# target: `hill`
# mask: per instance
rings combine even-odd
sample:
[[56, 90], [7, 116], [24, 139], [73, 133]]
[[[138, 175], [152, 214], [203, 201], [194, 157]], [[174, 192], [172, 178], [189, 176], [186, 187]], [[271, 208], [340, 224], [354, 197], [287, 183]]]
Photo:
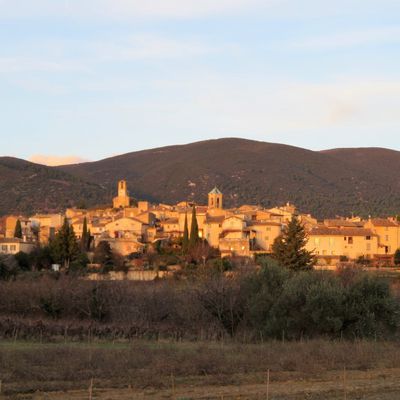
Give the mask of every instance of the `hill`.
[[224, 192], [226, 206], [236, 206], [248, 203], [272, 206], [290, 201], [296, 204], [302, 212], [312, 213], [320, 218], [354, 214], [370, 215], [387, 215], [400, 214], [400, 181], [398, 174], [400, 167], [400, 152], [380, 148], [336, 149], [319, 152], [286, 145], [231, 138], [227, 138], [134, 152], [94, 162], [57, 167], [48, 167], [9, 157], [0, 157], [0, 214], [19, 212], [25, 213], [58, 211], [68, 206], [110, 204], [116, 189], [116, 182], [120, 179], [127, 179], [132, 197], [158, 202], [174, 203], [186, 199], [205, 203], [208, 191], [216, 185]]
[[91, 205], [97, 204], [103, 201], [106, 197], [106, 190], [98, 184], [85, 182], [85, 181], [62, 170], [33, 163], [20, 159], [8, 157], [0, 157], [0, 215], [14, 213], [31, 214], [35, 212], [53, 212], [58, 211], [72, 205], [77, 205], [84, 200], [86, 204]]
[[365, 215], [388, 215], [400, 213], [400, 181], [397, 175], [400, 165], [400, 152], [384, 149], [339, 149], [317, 152], [290, 146], [240, 139], [228, 138], [200, 142], [184, 145], [166, 147], [130, 153], [95, 162], [59, 167], [62, 171], [98, 185], [103, 185], [109, 192], [113, 191], [117, 180], [127, 179], [131, 193], [135, 197], [152, 201], [173, 203], [185, 199], [205, 202], [207, 193], [215, 184], [224, 192], [226, 206], [235, 206], [248, 203], [272, 206], [290, 201], [294, 203], [304, 212], [308, 212], [320, 217], [329, 217], [354, 213]]

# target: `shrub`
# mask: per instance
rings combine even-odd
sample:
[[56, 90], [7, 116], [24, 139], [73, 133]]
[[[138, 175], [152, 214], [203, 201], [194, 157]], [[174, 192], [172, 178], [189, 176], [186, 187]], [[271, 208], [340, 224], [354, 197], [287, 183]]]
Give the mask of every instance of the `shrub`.
[[390, 288], [387, 282], [381, 279], [364, 274], [360, 274], [355, 280], [353, 284], [348, 287], [345, 302], [344, 327], [344, 331], [347, 336], [354, 337], [369, 337], [384, 336], [395, 331], [398, 325], [398, 306], [390, 292]]

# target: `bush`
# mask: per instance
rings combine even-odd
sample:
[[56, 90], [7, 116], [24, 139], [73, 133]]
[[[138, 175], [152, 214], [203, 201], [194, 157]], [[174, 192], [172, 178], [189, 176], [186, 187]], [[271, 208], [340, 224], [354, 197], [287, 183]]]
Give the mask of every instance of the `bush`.
[[14, 255], [16, 262], [17, 260], [18, 265], [21, 270], [26, 271], [30, 270], [31, 267], [30, 262], [30, 258], [28, 254], [24, 252], [20, 251]]
[[[209, 265], [202, 267], [192, 265], [193, 271], [184, 271], [179, 280], [159, 280], [152, 282], [112, 281], [96, 282], [79, 279], [71, 275], [54, 276], [48, 273], [35, 273], [43, 276], [35, 279], [14, 280], [13, 272], [17, 267], [15, 257], [0, 257], [0, 265], [6, 265], [2, 276], [11, 282], [0, 282], [0, 319], [10, 319], [28, 327], [40, 320], [44, 327], [40, 332], [49, 336], [65, 335], [64, 330], [77, 337], [85, 336], [90, 329], [91, 335], [102, 338], [163, 337], [194, 339], [218, 339], [228, 335], [238, 339], [283, 338], [291, 339], [323, 337], [335, 338], [346, 337], [350, 338], [369, 337], [389, 338], [398, 328], [399, 307], [390, 290], [387, 282], [369, 273], [347, 269], [336, 273], [315, 271], [295, 272], [279, 267], [274, 260], [266, 258], [261, 261], [261, 269], [256, 272], [236, 272], [222, 273]], [[0, 325], [0, 337], [9, 335], [8, 324]]]
[[347, 289], [345, 304], [344, 325], [344, 332], [347, 336], [354, 337], [383, 337], [395, 331], [398, 325], [398, 306], [390, 292], [388, 283], [383, 280], [370, 276], [361, 273]]
[[291, 276], [284, 282], [280, 294], [276, 292], [267, 317], [264, 323], [264, 331], [267, 336], [280, 337], [283, 335], [290, 339], [298, 339], [302, 337], [312, 337], [324, 335], [336, 336], [342, 327], [342, 323], [344, 292], [338, 280], [323, 273], [312, 273], [305, 272]]

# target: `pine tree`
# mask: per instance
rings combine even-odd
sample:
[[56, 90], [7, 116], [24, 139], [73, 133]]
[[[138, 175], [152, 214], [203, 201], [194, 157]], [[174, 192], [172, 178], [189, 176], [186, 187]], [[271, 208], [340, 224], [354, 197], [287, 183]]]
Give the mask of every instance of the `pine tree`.
[[189, 248], [190, 250], [194, 248], [198, 242], [199, 241], [198, 222], [197, 224], [196, 210], [195, 205], [193, 205], [192, 214], [191, 228], [190, 233], [189, 244]]
[[182, 250], [183, 254], [186, 254], [188, 250], [189, 246], [189, 233], [188, 228], [187, 211], [185, 215], [184, 228], [182, 244]]
[[315, 259], [312, 253], [306, 250], [305, 248], [307, 241], [307, 235], [303, 226], [296, 216], [294, 216], [287, 226], [283, 231], [281, 235], [275, 240], [272, 250], [273, 254], [273, 258], [277, 260], [280, 265], [295, 271], [311, 270], [315, 264]]
[[53, 259], [57, 262], [61, 264], [66, 268], [70, 267], [70, 263], [78, 259], [81, 254], [76, 236], [75, 235], [73, 227], [69, 223], [66, 217], [62, 226], [56, 235], [51, 244], [51, 251]]
[[22, 230], [21, 221], [18, 219], [16, 223], [14, 234], [14, 237], [17, 238], [22, 239], [23, 237]]

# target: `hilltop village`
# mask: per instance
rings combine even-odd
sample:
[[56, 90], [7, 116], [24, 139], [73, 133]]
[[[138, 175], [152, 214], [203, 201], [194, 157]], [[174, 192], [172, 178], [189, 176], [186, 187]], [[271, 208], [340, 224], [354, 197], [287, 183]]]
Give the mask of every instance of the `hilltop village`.
[[[84, 229], [89, 229], [94, 249], [100, 242], [108, 242], [113, 250], [123, 256], [143, 253], [148, 246], [160, 245], [182, 238], [186, 224], [191, 227], [194, 207], [198, 228], [199, 237], [206, 240], [211, 247], [217, 249], [221, 257], [253, 257], [257, 255], [270, 253], [275, 240], [281, 233], [287, 223], [296, 215], [306, 229], [308, 237], [307, 249], [315, 254], [320, 265], [335, 265], [338, 261], [364, 259], [387, 264], [392, 263], [394, 253], [400, 246], [400, 224], [396, 218], [383, 218], [363, 220], [359, 218], [318, 220], [309, 215], [298, 213], [294, 205], [289, 204], [269, 209], [253, 205], [244, 205], [238, 208], [224, 208], [224, 195], [216, 186], [208, 195], [208, 204], [204, 205], [182, 202], [175, 205], [159, 204], [155, 205], [145, 201], [139, 201], [134, 205], [129, 195], [126, 181], [120, 180], [117, 195], [113, 200], [113, 205], [108, 208], [78, 209], [74, 208], [67, 209], [65, 214], [39, 214], [28, 217], [19, 215], [7, 216], [2, 219], [0, 235], [0, 254], [30, 253], [38, 244], [45, 245], [54, 237], [66, 218], [72, 227], [78, 239], [82, 236]], [[20, 225], [20, 237], [15, 237], [17, 223]]]

